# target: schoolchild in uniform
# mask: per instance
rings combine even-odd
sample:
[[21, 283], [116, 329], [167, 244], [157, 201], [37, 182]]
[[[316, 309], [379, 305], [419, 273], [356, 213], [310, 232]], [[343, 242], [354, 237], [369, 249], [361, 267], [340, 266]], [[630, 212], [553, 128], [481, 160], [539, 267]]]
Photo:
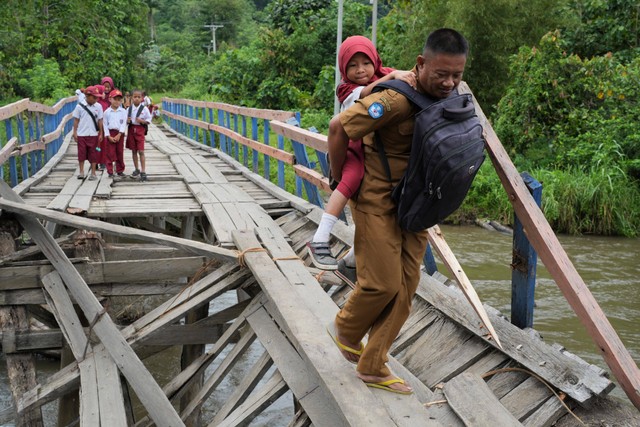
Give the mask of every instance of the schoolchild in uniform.
[[101, 107], [97, 102], [98, 91], [95, 87], [91, 86], [85, 89], [86, 104], [78, 104], [73, 112], [74, 123], [73, 126], [73, 139], [77, 141], [78, 149], [79, 172], [78, 179], [84, 179], [84, 163], [87, 159], [91, 165], [91, 173], [88, 180], [96, 180], [96, 165], [99, 160], [99, 153], [97, 150], [103, 138], [103, 112]]
[[147, 176], [145, 166], [144, 146], [145, 140], [145, 129], [144, 125], [148, 125], [152, 118], [148, 108], [142, 104], [143, 94], [142, 90], [134, 90], [132, 94], [132, 104], [127, 111], [127, 117], [128, 129], [126, 143], [126, 147], [132, 151], [132, 157], [135, 169], [131, 177], [140, 176], [140, 181], [147, 181]]
[[124, 95], [123, 105], [121, 106], [125, 109], [128, 109], [131, 104], [131, 96], [129, 92], [130, 91], [126, 91]]
[[125, 133], [127, 125], [127, 110], [121, 107], [122, 97], [121, 90], [115, 89], [110, 92], [109, 96], [111, 103], [111, 107], [104, 112], [104, 124], [106, 140], [105, 146], [106, 166], [109, 177], [113, 177], [114, 172], [113, 163], [116, 163], [115, 171], [118, 176], [123, 176], [125, 168], [124, 157], [124, 145]]
[[[356, 264], [353, 247], [339, 262], [331, 254], [329, 242], [331, 230], [341, 212], [345, 207], [349, 199], [357, 193], [364, 174], [364, 151], [361, 138], [354, 141], [350, 141], [346, 159], [342, 171], [342, 178], [329, 199], [317, 230], [312, 239], [307, 245], [312, 262], [318, 268], [328, 270], [337, 270], [336, 274], [354, 285], [356, 274], [355, 270]], [[346, 110], [360, 99], [368, 96], [376, 85], [382, 82], [394, 79], [400, 79], [415, 87], [416, 83], [415, 74], [410, 71], [404, 71], [382, 66], [382, 62], [374, 45], [366, 36], [350, 36], [342, 43], [339, 50], [338, 61], [342, 79], [336, 90], [336, 95], [340, 103], [341, 111]]]

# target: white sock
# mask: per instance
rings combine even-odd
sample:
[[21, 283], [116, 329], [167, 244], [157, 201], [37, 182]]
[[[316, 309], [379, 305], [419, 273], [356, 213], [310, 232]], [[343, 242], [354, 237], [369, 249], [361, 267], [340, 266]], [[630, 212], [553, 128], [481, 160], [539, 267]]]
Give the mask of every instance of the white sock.
[[323, 213], [320, 223], [316, 232], [313, 238], [312, 237], [312, 242], [328, 242], [330, 239], [330, 234], [332, 229], [334, 225], [338, 219], [337, 217], [327, 213]]
[[352, 246], [349, 251], [343, 258], [343, 259], [348, 267], [354, 268], [356, 267], [356, 263], [354, 247]]

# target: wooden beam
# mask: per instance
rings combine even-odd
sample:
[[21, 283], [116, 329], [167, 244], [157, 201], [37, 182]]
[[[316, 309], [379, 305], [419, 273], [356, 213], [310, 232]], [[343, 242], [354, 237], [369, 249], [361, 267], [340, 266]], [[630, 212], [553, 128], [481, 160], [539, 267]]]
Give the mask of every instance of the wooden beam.
[[316, 132], [312, 132], [290, 124], [279, 121], [272, 121], [270, 124], [271, 129], [278, 134], [282, 135], [292, 140], [319, 151], [326, 153], [328, 150], [327, 136]]
[[516, 427], [522, 425], [500, 402], [482, 379], [478, 376], [465, 372], [455, 377], [446, 383], [444, 387], [444, 392], [447, 399], [448, 403], [467, 426], [505, 426]]
[[[121, 261], [93, 262], [76, 262], [74, 265], [87, 284], [119, 283], [152, 281], [155, 283], [190, 276], [206, 263], [206, 257], [192, 257]], [[0, 268], [0, 291], [34, 288], [40, 288], [41, 278], [55, 269], [51, 263], [29, 266], [5, 267]]]
[[[18, 219], [30, 235], [42, 248], [44, 253], [53, 264], [86, 316], [94, 325], [94, 330], [110, 354], [133, 388], [154, 421], [161, 426], [180, 426], [184, 424], [158, 385], [119, 331], [116, 326], [108, 315], [104, 315], [103, 308], [53, 238], [33, 216], [18, 214]], [[0, 194], [3, 199], [11, 199], [17, 204], [24, 203], [20, 197], [4, 182], [0, 182]]]
[[0, 207], [23, 216], [33, 216], [67, 226], [111, 234], [120, 237], [145, 241], [158, 244], [162, 244], [184, 250], [190, 253], [214, 257], [226, 261], [237, 261], [237, 254], [233, 251], [198, 242], [132, 228], [108, 223], [100, 221], [53, 211], [12, 201], [3, 196], [0, 200]]
[[19, 154], [19, 149], [16, 153], [16, 148], [18, 145], [18, 141], [17, 137], [12, 137], [0, 150], [0, 165], [2, 165], [11, 157]]
[[[530, 193], [490, 123], [476, 101], [476, 112], [483, 125], [486, 144], [490, 157], [517, 215], [521, 222], [531, 243], [538, 253], [545, 266], [558, 285], [566, 299], [593, 340], [623, 390], [636, 408], [640, 409], [640, 371], [638, 367], [575, 267]], [[461, 84], [461, 92], [471, 92], [466, 85]]]
[[428, 235], [429, 241], [437, 252], [443, 262], [454, 277], [460, 288], [487, 330], [500, 349], [502, 348], [499, 338], [473, 286], [455, 256], [446, 242], [439, 227], [437, 225], [428, 229]]

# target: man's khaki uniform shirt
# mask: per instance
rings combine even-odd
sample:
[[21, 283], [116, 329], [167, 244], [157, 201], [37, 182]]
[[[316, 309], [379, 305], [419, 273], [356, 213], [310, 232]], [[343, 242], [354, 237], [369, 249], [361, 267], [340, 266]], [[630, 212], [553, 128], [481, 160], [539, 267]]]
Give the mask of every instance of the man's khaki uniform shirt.
[[[391, 197], [391, 190], [401, 179], [407, 167], [413, 136], [415, 111], [413, 105], [402, 95], [396, 91], [387, 89], [370, 95], [357, 101], [354, 105], [340, 114], [340, 120], [348, 137], [352, 140], [363, 139], [365, 155], [364, 159], [365, 173], [353, 208], [363, 212], [378, 215], [389, 215], [395, 213], [397, 208]], [[378, 154], [373, 132], [378, 132], [381, 137], [390, 166], [393, 182], [389, 182], [388, 176]]]

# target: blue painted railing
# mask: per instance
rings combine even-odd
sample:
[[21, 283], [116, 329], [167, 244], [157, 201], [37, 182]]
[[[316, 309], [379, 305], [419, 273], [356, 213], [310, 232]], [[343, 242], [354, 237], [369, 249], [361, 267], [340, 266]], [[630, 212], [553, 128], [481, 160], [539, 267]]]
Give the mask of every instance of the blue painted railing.
[[[223, 103], [164, 98], [162, 104], [162, 115], [172, 129], [192, 139], [220, 150], [234, 158], [245, 166], [281, 187], [288, 190], [318, 206], [323, 207], [323, 201], [318, 189], [323, 177], [321, 173], [314, 170], [316, 163], [311, 161], [307, 147], [302, 143], [278, 131], [282, 125], [299, 130], [300, 114], [293, 112], [240, 107]], [[310, 153], [324, 159], [326, 148], [323, 152]], [[326, 137], [317, 134], [323, 139], [326, 147]], [[292, 176], [288, 185], [287, 176]], [[287, 150], [290, 146], [293, 153]], [[276, 160], [275, 166], [271, 160]]]
[[65, 135], [71, 131], [72, 125], [71, 114], [77, 103], [77, 97], [73, 96], [61, 100], [52, 107], [41, 104], [25, 99], [13, 103], [0, 108], [0, 119], [4, 124], [4, 138], [0, 137], [0, 179], [4, 179], [13, 187], [37, 173], [60, 149]]

